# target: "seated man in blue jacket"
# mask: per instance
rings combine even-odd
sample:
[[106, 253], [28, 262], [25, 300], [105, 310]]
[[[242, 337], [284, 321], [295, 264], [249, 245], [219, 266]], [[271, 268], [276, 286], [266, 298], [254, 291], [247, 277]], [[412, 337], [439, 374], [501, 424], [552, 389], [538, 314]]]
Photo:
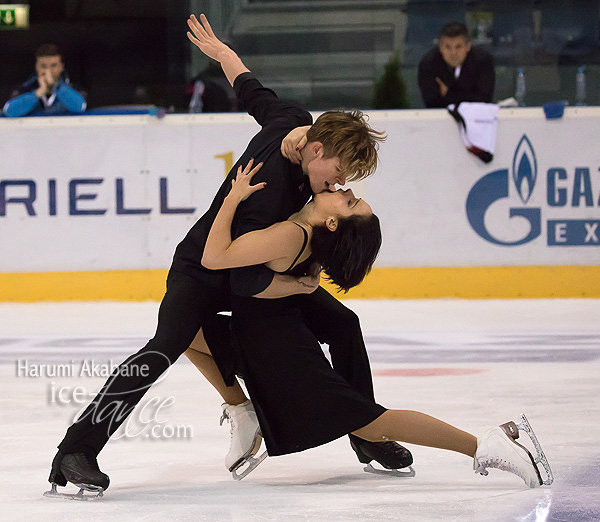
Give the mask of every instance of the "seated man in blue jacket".
[[69, 79], [64, 73], [64, 64], [58, 48], [55, 44], [44, 44], [37, 49], [36, 56], [36, 73], [30, 78], [13, 94], [13, 98], [6, 102], [3, 109], [4, 115], [8, 117], [35, 116], [52, 116], [84, 112], [86, 108], [86, 102], [81, 94], [71, 87]]

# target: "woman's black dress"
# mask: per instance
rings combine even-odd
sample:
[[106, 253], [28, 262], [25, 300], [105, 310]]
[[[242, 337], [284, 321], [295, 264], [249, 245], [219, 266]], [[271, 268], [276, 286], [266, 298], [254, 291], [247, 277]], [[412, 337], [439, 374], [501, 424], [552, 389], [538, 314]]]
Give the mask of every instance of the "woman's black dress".
[[[315, 336], [305, 325], [301, 312], [295, 303], [303, 296], [294, 296], [278, 299], [266, 299], [232, 296], [232, 319], [237, 369], [242, 376], [255, 408], [269, 455], [274, 456], [301, 451], [327, 443], [368, 424], [384, 413], [386, 409], [358, 393], [332, 368]], [[297, 265], [293, 264], [285, 273], [297, 275], [306, 271], [311, 262], [310, 258]], [[302, 226], [305, 234], [305, 241], [297, 260], [306, 246], [308, 235]]]

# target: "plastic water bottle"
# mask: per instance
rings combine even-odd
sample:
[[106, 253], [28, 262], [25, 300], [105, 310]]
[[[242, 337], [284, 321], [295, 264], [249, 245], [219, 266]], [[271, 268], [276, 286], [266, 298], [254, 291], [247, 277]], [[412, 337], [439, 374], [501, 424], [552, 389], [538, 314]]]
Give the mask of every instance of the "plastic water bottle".
[[526, 89], [525, 76], [523, 68], [519, 68], [517, 72], [515, 98], [517, 102], [519, 107], [525, 107], [525, 99]]
[[582, 106], [586, 105], [586, 80], [584, 67], [580, 66], [577, 70], [576, 77], [576, 94], [575, 92], [576, 104], [578, 106]]

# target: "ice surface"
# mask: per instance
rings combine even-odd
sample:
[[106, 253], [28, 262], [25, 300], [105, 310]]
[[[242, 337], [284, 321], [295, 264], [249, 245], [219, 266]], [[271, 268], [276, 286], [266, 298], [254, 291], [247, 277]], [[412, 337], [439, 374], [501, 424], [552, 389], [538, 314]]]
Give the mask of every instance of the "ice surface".
[[[110, 442], [99, 456], [100, 467], [111, 476], [111, 485], [103, 499], [95, 502], [60, 501], [42, 498], [55, 447], [86, 397], [100, 387], [105, 377], [82, 374], [83, 361], [99, 371], [137, 351], [154, 332], [158, 303], [90, 303], [0, 304], [0, 407], [2, 423], [0, 453], [4, 483], [0, 491], [0, 519], [36, 521], [201, 520], [213, 521], [380, 520], [426, 521], [431, 520], [491, 521], [600, 520], [600, 378], [600, 300], [463, 301], [459, 300], [402, 301], [346, 301], [360, 316], [372, 362], [377, 400], [386, 407], [423, 411], [473, 433], [482, 433], [486, 427], [527, 415], [553, 468], [556, 482], [549, 488], [529, 490], [516, 477], [492, 469], [488, 478], [473, 474], [471, 461], [459, 454], [412, 446], [417, 477], [400, 479], [364, 473], [345, 438], [300, 454], [268, 459], [243, 481], [234, 482], [222, 463], [228, 447], [228, 428], [219, 427], [220, 398], [187, 360], [181, 359], [147, 395], [132, 417], [128, 435]], [[64, 375], [47, 375], [60, 364]], [[72, 485], [62, 491], [77, 491]]]

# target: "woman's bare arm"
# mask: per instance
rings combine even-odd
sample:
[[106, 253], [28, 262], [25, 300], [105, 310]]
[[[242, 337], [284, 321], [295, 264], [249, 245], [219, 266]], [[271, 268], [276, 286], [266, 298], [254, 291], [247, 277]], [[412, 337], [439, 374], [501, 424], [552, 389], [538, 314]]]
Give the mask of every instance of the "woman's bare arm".
[[250, 181], [256, 172], [262, 167], [261, 163], [252, 169], [252, 159], [244, 169], [239, 167], [236, 180], [232, 180], [232, 189], [225, 199], [213, 223], [206, 242], [202, 259], [203, 266], [212, 270], [240, 267], [266, 263], [280, 259], [293, 256], [297, 253], [298, 245], [303, 239], [302, 231], [292, 223], [287, 222], [277, 223], [265, 229], [253, 231], [245, 234], [233, 241], [231, 237], [231, 225], [238, 205], [253, 193], [266, 187], [265, 182], [250, 186]]

